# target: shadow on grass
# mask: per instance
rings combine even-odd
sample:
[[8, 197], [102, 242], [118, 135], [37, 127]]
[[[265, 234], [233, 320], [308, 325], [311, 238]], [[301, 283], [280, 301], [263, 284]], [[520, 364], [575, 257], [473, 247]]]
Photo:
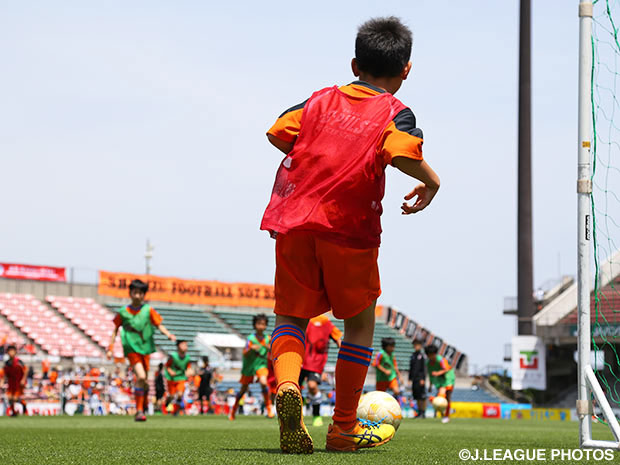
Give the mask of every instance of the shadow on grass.
[[[348, 455], [353, 454], [355, 456], [356, 452], [347, 451], [329, 451], [325, 449], [315, 449], [313, 454], [287, 454], [282, 452], [280, 448], [274, 449], [263, 449], [252, 447], [246, 448], [224, 448], [220, 450], [227, 452], [241, 452], [245, 453], [250, 452], [263, 452], [269, 454], [279, 455], [286, 456], [291, 456], [328, 455]], [[368, 450], [374, 449], [373, 452], [376, 453], [376, 448], [368, 448]], [[364, 453], [367, 453], [364, 449]], [[357, 454], [359, 454], [358, 450]]]

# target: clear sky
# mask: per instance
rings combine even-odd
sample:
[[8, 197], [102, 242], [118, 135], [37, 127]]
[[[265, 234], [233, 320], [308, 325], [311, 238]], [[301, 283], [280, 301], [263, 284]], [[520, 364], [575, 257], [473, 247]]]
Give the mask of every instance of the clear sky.
[[[274, 242], [258, 228], [282, 156], [266, 142], [265, 132], [284, 109], [306, 99], [316, 88], [353, 81], [350, 66], [357, 26], [372, 16], [396, 14], [414, 30], [413, 71], [396, 96], [412, 108], [425, 135], [425, 157], [442, 178], [442, 187], [431, 207], [416, 215], [402, 217], [398, 207], [415, 182], [388, 167], [380, 261], [383, 291], [381, 303], [397, 307], [469, 355], [471, 365], [501, 364], [504, 346], [515, 332], [515, 318], [502, 315], [503, 296], [516, 295], [516, 220], [518, 1], [332, 1], [297, 2], [115, 1], [13, 1], [0, 2], [0, 187], [0, 261], [77, 267], [77, 278], [93, 280], [97, 269], [143, 273], [145, 240], [149, 237], [156, 247], [152, 273], [182, 277], [272, 283], [274, 271]], [[533, 4], [533, 125], [534, 255], [536, 284], [576, 271], [576, 158], [578, 3], [555, 0]]]

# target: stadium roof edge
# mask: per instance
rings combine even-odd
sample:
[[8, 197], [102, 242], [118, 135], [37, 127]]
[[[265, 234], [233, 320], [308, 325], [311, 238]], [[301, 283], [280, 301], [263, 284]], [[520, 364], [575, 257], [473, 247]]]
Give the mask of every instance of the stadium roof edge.
[[[553, 326], [575, 310], [577, 306], [577, 282], [575, 282], [562, 293], [560, 294], [548, 304], [533, 317], [536, 326]], [[600, 266], [600, 288], [604, 287], [614, 280], [616, 277], [620, 276], [620, 266], [613, 267], [614, 263], [620, 262], [620, 248]], [[592, 287], [591, 291], [595, 290]]]

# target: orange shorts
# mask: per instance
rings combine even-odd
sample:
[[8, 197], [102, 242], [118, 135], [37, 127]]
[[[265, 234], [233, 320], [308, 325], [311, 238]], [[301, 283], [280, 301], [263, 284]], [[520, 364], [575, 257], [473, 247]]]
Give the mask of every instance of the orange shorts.
[[395, 378], [393, 380], [389, 381], [376, 381], [376, 390], [379, 391], [386, 391], [389, 389], [395, 392], [395, 390], [399, 390], [398, 380], [399, 379]]
[[347, 319], [357, 315], [372, 304], [381, 294], [377, 260], [378, 256], [378, 248], [366, 249], [358, 249], [341, 246], [318, 238], [313, 234], [305, 232], [292, 232], [276, 235], [275, 314], [302, 318], [311, 318], [332, 310], [335, 317], [339, 319]]
[[183, 394], [185, 390], [185, 380], [174, 381], [172, 380], [167, 380], [167, 386], [168, 394], [172, 396], [176, 394], [177, 393]]
[[20, 398], [23, 397], [24, 393], [24, 387], [20, 385], [21, 386], [9, 386], [6, 392], [8, 397], [16, 398]]
[[150, 357], [151, 356], [142, 354], [136, 353], [130, 353], [126, 356], [129, 362], [132, 366], [136, 365], [137, 363], [141, 363], [147, 374], [148, 375], [150, 365], [149, 360], [150, 362]]
[[268, 375], [268, 369], [265, 367], [261, 368], [260, 368], [256, 371], [255, 375], [242, 375], [240, 379], [240, 383], [243, 384], [251, 384], [254, 380], [255, 376], [259, 378], [263, 376], [267, 377]]

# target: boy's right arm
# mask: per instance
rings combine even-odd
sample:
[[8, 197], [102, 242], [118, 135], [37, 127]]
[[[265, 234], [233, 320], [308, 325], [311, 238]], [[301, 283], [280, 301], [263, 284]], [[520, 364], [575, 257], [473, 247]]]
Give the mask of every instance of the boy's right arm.
[[281, 139], [280, 139], [273, 135], [268, 133], [267, 136], [270, 143], [277, 148], [282, 152], [285, 154], [287, 154], [292, 150], [294, 145], [294, 141], [290, 142], [285, 141]]
[[401, 208], [405, 215], [416, 213], [427, 207], [432, 201], [440, 186], [440, 180], [438, 176], [424, 160], [418, 160], [410, 158], [395, 156], [391, 164], [402, 172], [422, 182], [403, 198], [407, 200], [417, 197], [413, 205], [409, 205], [404, 201]]
[[113, 353], [113, 348], [114, 344], [119, 328], [119, 326], [115, 326], [115, 327], [109, 346], [108, 344], [108, 349], [106, 353], [107, 358], [111, 360]]

